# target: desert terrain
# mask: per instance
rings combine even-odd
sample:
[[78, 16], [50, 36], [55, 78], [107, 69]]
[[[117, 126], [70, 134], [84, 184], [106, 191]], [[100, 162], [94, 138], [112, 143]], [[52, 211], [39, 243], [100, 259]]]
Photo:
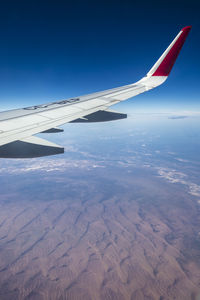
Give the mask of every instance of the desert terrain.
[[[30, 176], [27, 176], [27, 169], [21, 170], [20, 176], [17, 172], [7, 170], [6, 178], [1, 173], [2, 190], [0, 204], [0, 300], [27, 299], [43, 300], [64, 299], [94, 299], [98, 300], [123, 299], [139, 300], [146, 299], [169, 300], [173, 299], [188, 300], [197, 299], [200, 288], [200, 234], [199, 203], [194, 196], [186, 192], [183, 184], [172, 182], [163, 177], [163, 171], [145, 167], [119, 164], [104, 166], [99, 163], [91, 165], [78, 160], [74, 166], [67, 165], [61, 168], [61, 174], [55, 169], [59, 167], [59, 159], [54, 166], [50, 165], [48, 170], [36, 167], [35, 163], [28, 167]], [[12, 188], [8, 189], [8, 180], [13, 183]]]

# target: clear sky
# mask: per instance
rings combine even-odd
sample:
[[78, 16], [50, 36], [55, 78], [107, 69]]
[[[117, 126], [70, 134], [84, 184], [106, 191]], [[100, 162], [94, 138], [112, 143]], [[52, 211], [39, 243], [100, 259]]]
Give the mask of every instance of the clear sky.
[[200, 65], [199, 55], [200, 43], [200, 20], [199, 16], [200, 4], [198, 0], [184, 1], [122, 1], [110, 1], [86, 1], [8, 1], [1, 4], [0, 15], [0, 98], [1, 104], [0, 109], [12, 108], [47, 102], [85, 94], [134, 82], [144, 76], [183, 26], [192, 25], [192, 29], [168, 80], [164, 85], [154, 90], [139, 96], [123, 104], [123, 108], [127, 107], [130, 111], [174, 111], [181, 110], [200, 111], [200, 77], [199, 73]]

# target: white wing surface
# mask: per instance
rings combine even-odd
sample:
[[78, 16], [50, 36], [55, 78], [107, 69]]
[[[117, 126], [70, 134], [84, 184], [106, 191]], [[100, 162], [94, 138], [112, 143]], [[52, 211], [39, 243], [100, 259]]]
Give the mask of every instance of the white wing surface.
[[144, 78], [135, 83], [120, 87], [75, 98], [19, 109], [2, 112], [0, 114], [0, 157], [18, 158], [43, 156], [56, 154], [65, 152], [62, 147], [49, 142], [34, 136], [35, 135], [42, 132], [58, 132], [63, 130], [56, 127], [69, 122], [96, 122], [107, 121], [125, 118], [125, 114], [110, 111], [109, 107], [120, 102], [128, 99], [161, 85], [167, 78], [192, 26], [187, 26], [182, 29], [163, 54]]

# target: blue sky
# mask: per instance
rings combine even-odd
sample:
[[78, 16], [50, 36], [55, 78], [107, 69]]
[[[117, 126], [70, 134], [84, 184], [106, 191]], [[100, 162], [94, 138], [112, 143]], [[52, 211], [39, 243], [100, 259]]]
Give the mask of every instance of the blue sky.
[[200, 80], [199, 71], [200, 67], [199, 52], [200, 41], [199, 26], [199, 6], [198, 1], [144, 1], [140, 3], [132, 1], [105, 1], [100, 1], [11, 1], [1, 5], [0, 16], [0, 35], [1, 39], [0, 56], [0, 93], [1, 109], [24, 106], [81, 95], [122, 85], [136, 81], [146, 74], [171, 41], [183, 26], [192, 25], [193, 27], [187, 40], [167, 82], [162, 86], [122, 104], [122, 109], [126, 108], [130, 111], [161, 111], [200, 110], [199, 84]]

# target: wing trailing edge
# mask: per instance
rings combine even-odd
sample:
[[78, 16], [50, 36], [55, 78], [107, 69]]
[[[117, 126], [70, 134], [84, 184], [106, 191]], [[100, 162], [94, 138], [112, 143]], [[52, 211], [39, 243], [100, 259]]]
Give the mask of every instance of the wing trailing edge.
[[64, 153], [64, 148], [58, 145], [43, 139], [42, 139], [38, 137], [32, 136], [30, 137], [22, 140], [18, 140], [2, 146], [0, 146], [0, 158], [32, 158], [46, 156], [54, 155]]
[[99, 111], [89, 114], [82, 118], [79, 118], [70, 122], [71, 123], [85, 123], [100, 122], [104, 122], [118, 120], [122, 119], [127, 118], [127, 114], [121, 113], [115, 111], [107, 110], [99, 110]]

